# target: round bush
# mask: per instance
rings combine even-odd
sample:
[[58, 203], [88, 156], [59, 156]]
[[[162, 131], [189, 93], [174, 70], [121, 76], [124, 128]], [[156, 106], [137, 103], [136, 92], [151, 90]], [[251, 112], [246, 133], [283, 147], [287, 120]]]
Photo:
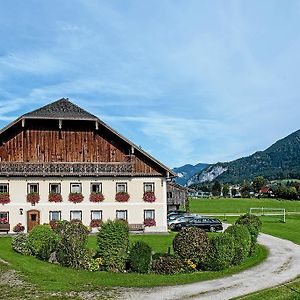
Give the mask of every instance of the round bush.
[[207, 234], [204, 230], [197, 228], [190, 227], [192, 228], [186, 228], [179, 232], [174, 238], [173, 243], [174, 252], [184, 259], [191, 259], [198, 263], [202, 263], [205, 258], [209, 249], [210, 242]]
[[104, 267], [106, 270], [115, 272], [122, 271], [125, 269], [126, 260], [128, 256], [127, 252], [129, 243], [129, 230], [128, 225], [123, 221], [117, 220], [113, 221], [109, 220], [103, 224], [97, 235], [98, 249], [99, 247], [98, 255], [103, 259], [104, 263]]
[[53, 231], [49, 225], [36, 225], [31, 231], [28, 236], [27, 244], [33, 255], [40, 259], [44, 260], [48, 260], [50, 256], [50, 254], [56, 250], [59, 240], [59, 238], [57, 234]]
[[230, 234], [226, 233], [221, 233], [216, 236], [214, 236], [211, 240], [211, 244], [210, 249], [206, 258], [205, 265], [206, 269], [215, 271], [222, 270], [228, 268], [231, 264], [234, 257], [235, 252], [234, 245], [234, 239]]
[[133, 246], [131, 249], [129, 256], [129, 261], [130, 269], [135, 272], [140, 273], [148, 273], [150, 269], [152, 250], [150, 246], [147, 244], [141, 241], [137, 241]]
[[16, 235], [12, 238], [12, 246], [13, 250], [19, 253], [26, 255], [31, 255], [31, 251], [28, 246], [27, 239], [28, 241], [28, 235], [24, 233], [20, 233]]
[[185, 271], [185, 267], [186, 267], [182, 259], [174, 256], [169, 255], [167, 256], [162, 256], [152, 262], [152, 271], [157, 274], [163, 274], [168, 275], [181, 273]]
[[251, 237], [249, 231], [247, 227], [243, 225], [232, 225], [225, 230], [225, 232], [231, 235], [234, 239], [234, 251], [235, 249], [234, 257], [232, 262], [235, 266], [236, 265], [240, 264], [243, 260], [249, 256], [249, 253], [251, 245]]

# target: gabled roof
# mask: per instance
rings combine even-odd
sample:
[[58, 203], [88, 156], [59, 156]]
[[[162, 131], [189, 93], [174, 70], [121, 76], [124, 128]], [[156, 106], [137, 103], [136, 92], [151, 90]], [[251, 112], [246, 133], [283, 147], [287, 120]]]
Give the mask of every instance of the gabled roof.
[[21, 117], [26, 118], [31, 118], [46, 119], [65, 119], [88, 120], [97, 120], [97, 117], [93, 115], [71, 102], [70, 102], [68, 98], [63, 98], [56, 101], [26, 114]]

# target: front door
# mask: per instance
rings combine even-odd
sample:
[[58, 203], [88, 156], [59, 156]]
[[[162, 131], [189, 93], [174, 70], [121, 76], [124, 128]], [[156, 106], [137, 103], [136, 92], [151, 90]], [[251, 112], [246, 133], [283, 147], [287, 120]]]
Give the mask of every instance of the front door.
[[37, 210], [31, 210], [27, 212], [27, 228], [28, 232], [32, 230], [33, 227], [40, 224], [40, 212]]

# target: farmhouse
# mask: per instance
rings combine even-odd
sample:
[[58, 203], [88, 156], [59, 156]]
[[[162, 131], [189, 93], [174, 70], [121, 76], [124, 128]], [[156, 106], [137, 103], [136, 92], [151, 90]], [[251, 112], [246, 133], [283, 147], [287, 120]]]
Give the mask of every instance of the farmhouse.
[[0, 221], [8, 223], [11, 231], [16, 224], [20, 223], [25, 227], [25, 231], [29, 231], [37, 224], [48, 223], [53, 220], [81, 220], [86, 226], [98, 220], [116, 219], [125, 219], [130, 224], [140, 224], [151, 225], [150, 231], [162, 232], [167, 230], [167, 182], [175, 173], [110, 127], [98, 118], [74, 104], [67, 99], [63, 98], [20, 117], [0, 131]]

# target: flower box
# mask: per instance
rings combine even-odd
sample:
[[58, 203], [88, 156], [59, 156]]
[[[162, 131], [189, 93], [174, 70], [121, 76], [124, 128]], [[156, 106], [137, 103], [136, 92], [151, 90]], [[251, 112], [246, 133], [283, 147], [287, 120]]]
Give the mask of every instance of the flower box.
[[156, 226], [156, 222], [155, 219], [149, 218], [147, 219], [145, 219], [144, 222], [144, 226], [151, 227], [152, 226]]
[[101, 219], [93, 219], [92, 221], [91, 219], [90, 226], [92, 228], [96, 228], [101, 227], [101, 226], [103, 223]]
[[78, 203], [82, 202], [84, 198], [82, 194], [80, 193], [70, 193], [69, 196], [69, 201], [74, 203]]
[[90, 201], [93, 202], [101, 202], [105, 199], [103, 194], [99, 192], [92, 192], [90, 195]]
[[127, 192], [118, 192], [115, 197], [115, 200], [119, 202], [127, 202], [129, 200], [130, 196]]
[[143, 199], [145, 202], [155, 202], [156, 200], [156, 198], [154, 192], [148, 191], [146, 192], [144, 192]]
[[3, 193], [0, 193], [0, 204], [5, 204], [10, 203], [10, 197], [9, 193], [5, 193], [7, 192]]
[[39, 202], [40, 198], [39, 194], [35, 192], [34, 192], [27, 194], [27, 202], [29, 202], [34, 205], [35, 204]]
[[62, 202], [62, 195], [59, 193], [50, 192], [48, 198], [49, 202]]

